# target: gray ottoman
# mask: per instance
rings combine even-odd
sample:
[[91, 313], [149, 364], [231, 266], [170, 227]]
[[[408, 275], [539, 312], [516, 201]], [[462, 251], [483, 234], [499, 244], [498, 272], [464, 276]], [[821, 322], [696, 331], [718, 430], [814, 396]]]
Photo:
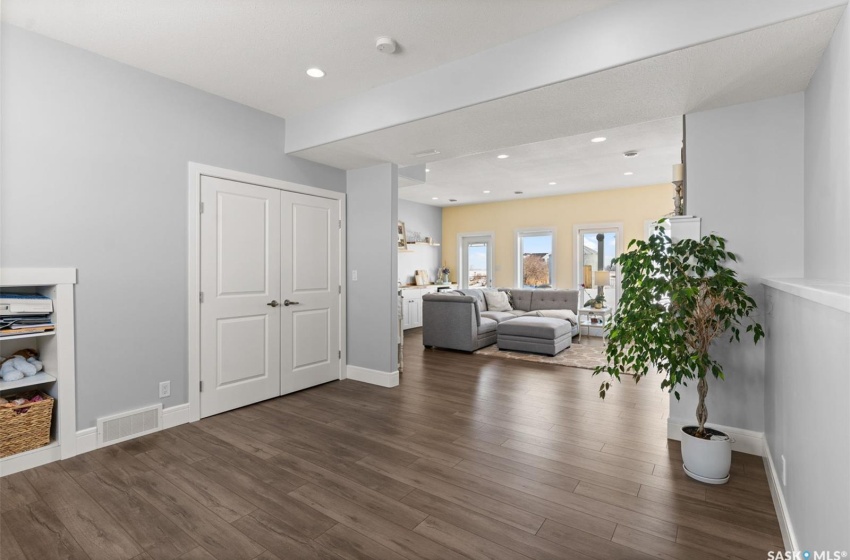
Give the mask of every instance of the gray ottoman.
[[571, 346], [572, 330], [569, 322], [561, 319], [523, 316], [500, 323], [497, 328], [497, 345], [500, 350], [512, 350], [545, 354], [553, 356]]

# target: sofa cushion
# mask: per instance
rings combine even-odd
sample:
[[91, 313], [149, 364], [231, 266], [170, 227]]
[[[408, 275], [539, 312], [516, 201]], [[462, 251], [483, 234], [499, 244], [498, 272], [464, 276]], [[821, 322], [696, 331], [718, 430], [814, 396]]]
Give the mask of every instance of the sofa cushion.
[[478, 327], [478, 334], [479, 336], [485, 333], [497, 331], [498, 324], [495, 320], [484, 317], [482, 317], [480, 321], [480, 325]]
[[523, 316], [512, 320], [503, 322], [498, 325], [498, 332], [500, 336], [507, 335], [553, 340], [571, 333], [571, 325], [566, 321], [559, 319], [540, 317]]
[[482, 311], [487, 311], [488, 309], [486, 304], [486, 300], [484, 296], [484, 290], [480, 289], [463, 289], [465, 290], [458, 290], [464, 295], [473, 297], [477, 301], [479, 310]]
[[507, 312], [515, 317], [519, 317], [525, 315], [529, 312], [518, 309], [515, 309]]
[[489, 311], [485, 311], [480, 314], [482, 318], [494, 319], [498, 323], [508, 320], [516, 319], [516, 315], [508, 312]]
[[516, 310], [531, 311], [532, 294], [532, 290], [513, 289], [515, 290], [511, 290], [512, 307]]
[[531, 296], [531, 303], [529, 311], [554, 309], [570, 309], [577, 312], [578, 300], [578, 290], [535, 290]]
[[525, 316], [547, 317], [552, 318], [560, 319], [568, 321], [573, 325], [578, 325], [578, 319], [576, 315], [572, 310], [566, 309], [548, 309], [546, 310], [538, 310], [525, 313]]
[[484, 294], [487, 305], [487, 311], [500, 312], [504, 312], [512, 310], [512, 308], [509, 303], [507, 293], [501, 291], [497, 291], [485, 291]]

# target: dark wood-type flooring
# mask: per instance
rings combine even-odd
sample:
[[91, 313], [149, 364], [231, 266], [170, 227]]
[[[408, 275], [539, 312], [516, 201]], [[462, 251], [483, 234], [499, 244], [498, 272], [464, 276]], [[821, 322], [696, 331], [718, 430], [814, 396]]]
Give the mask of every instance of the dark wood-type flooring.
[[761, 559], [783, 546], [761, 458], [735, 454], [730, 484], [709, 487], [684, 476], [678, 446], [666, 440], [666, 399], [654, 380], [617, 386], [604, 403], [597, 398], [598, 379], [585, 370], [422, 348], [419, 332], [407, 333], [406, 368], [399, 388], [387, 389], [351, 381], [333, 383], [157, 433], [0, 479], [0, 556], [3, 560], [68, 558], [161, 560], [175, 558], [201, 560], [378, 559], [664, 559], [703, 560], [722, 558]]

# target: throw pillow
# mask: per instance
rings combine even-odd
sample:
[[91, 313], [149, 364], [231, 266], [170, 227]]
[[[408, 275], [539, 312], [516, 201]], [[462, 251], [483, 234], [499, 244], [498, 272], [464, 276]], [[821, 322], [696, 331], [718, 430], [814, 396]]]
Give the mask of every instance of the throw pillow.
[[485, 291], [484, 294], [486, 300], [488, 311], [510, 311], [513, 309], [508, 300], [508, 296], [506, 293], [497, 291]]

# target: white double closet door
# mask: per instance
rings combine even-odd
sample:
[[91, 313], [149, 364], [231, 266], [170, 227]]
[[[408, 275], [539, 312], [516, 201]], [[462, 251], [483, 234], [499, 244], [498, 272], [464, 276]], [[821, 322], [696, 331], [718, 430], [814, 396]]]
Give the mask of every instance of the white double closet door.
[[340, 374], [340, 203], [336, 200], [205, 176], [201, 180], [201, 292], [201, 416], [208, 416], [337, 379]]

